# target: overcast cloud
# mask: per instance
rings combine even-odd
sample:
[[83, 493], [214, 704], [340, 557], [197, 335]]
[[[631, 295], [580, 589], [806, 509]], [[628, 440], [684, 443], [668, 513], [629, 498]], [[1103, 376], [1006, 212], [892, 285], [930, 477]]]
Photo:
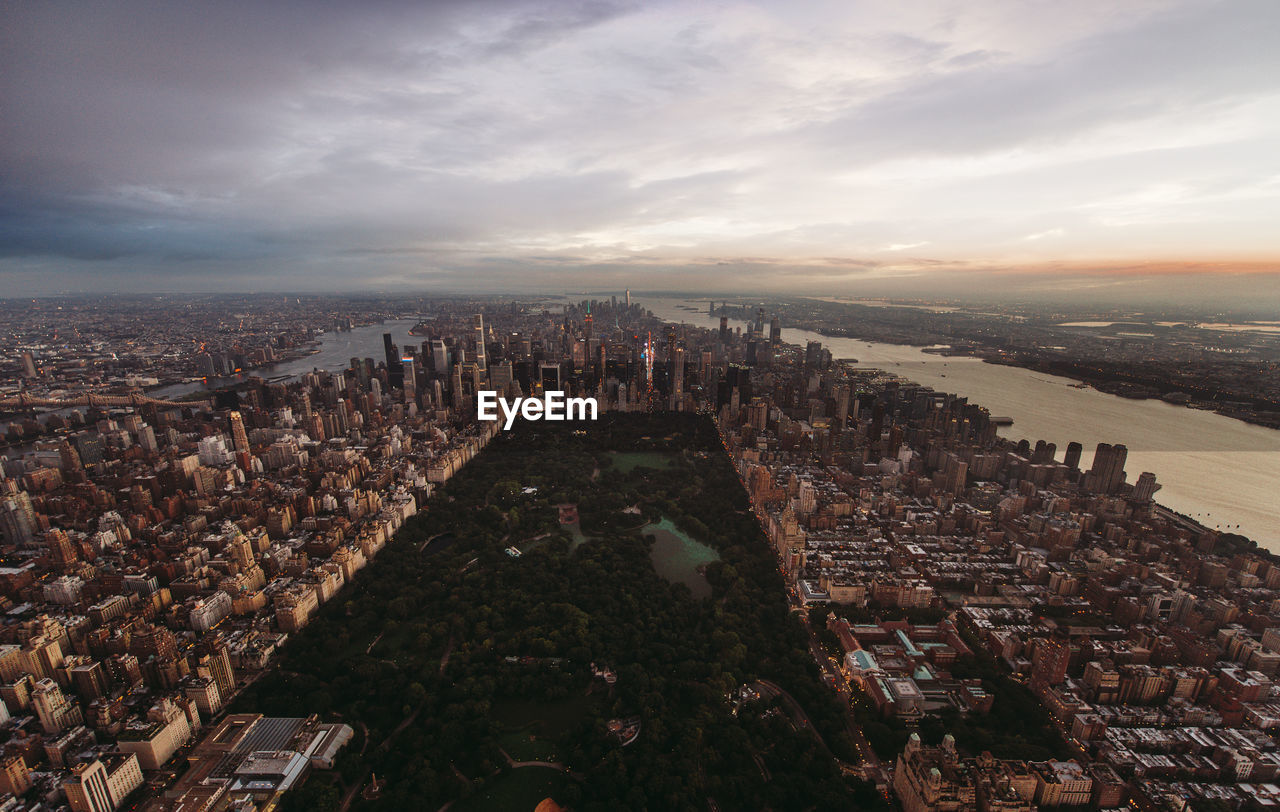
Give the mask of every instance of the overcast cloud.
[[1280, 249], [1280, 5], [1272, 0], [976, 3], [489, 3], [201, 3], [6, 4], [0, 29], [0, 294], [86, 289], [319, 289], [410, 286], [478, 289], [729, 288], [842, 291], [871, 280], [973, 279], [982, 273], [1043, 272], [1044, 280], [1196, 270], [1276, 272]]

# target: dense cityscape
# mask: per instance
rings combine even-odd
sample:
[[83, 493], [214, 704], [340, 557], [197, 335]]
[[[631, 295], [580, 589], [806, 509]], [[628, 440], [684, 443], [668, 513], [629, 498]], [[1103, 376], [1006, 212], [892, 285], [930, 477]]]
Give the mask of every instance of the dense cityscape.
[[1280, 6], [1276, 0], [1078, 0], [1071, 2], [831, 0], [489, 0], [176, 3], [112, 0], [100, 4], [5, 3], [0, 24], [0, 812], [1257, 812], [1280, 809]]
[[[261, 685], [324, 606], [344, 599], [384, 547], [409, 544], [407, 555], [430, 555], [429, 541], [404, 542], [424, 520], [462, 534], [437, 493], [501, 435], [502, 422], [476, 420], [478, 395], [594, 397], [609, 420], [710, 421], [755, 515], [759, 549], [771, 551], [812, 672], [838, 704], [843, 721], [831, 721], [776, 674], [759, 673], [721, 701], [723, 714], [747, 701], [781, 703], [793, 732], [811, 728], [851, 792], [865, 786], [906, 810], [1055, 808], [1246, 809], [1280, 803], [1280, 627], [1275, 619], [1280, 562], [1240, 536], [1218, 533], [1159, 505], [1154, 473], [1127, 471], [1124, 445], [1099, 446], [1085, 468], [1080, 447], [1001, 439], [986, 408], [889, 372], [834, 359], [821, 344], [790, 345], [778, 314], [724, 309], [719, 331], [662, 322], [627, 293], [584, 301], [438, 299], [404, 303], [315, 297], [256, 307], [248, 300], [159, 301], [7, 303], [4, 405], [9, 412], [0, 507], [5, 622], [0, 657], [6, 810], [69, 806], [75, 810], [269, 808], [310, 787], [314, 808], [375, 807], [390, 778], [340, 767], [370, 745], [367, 725], [321, 701], [289, 717], [263, 713]], [[520, 480], [529, 501], [490, 550], [515, 563], [549, 536], [575, 546], [607, 526], [589, 499], [559, 486], [556, 504]], [[326, 339], [357, 328], [377, 337], [344, 366], [273, 376], [271, 364], [309, 361]], [[623, 653], [552, 644], [537, 656], [606, 674]], [[640, 708], [617, 721], [623, 747], [658, 733], [664, 713]], [[678, 533], [716, 559], [710, 515], [678, 517]], [[449, 778], [432, 791], [443, 799], [471, 795], [477, 784]], [[479, 654], [455, 631], [439, 661]], [[676, 789], [716, 809], [715, 793], [692, 783]], [[378, 325], [390, 318], [415, 341], [398, 345]], [[126, 325], [132, 309], [152, 313], [144, 331]], [[720, 568], [707, 594], [726, 600]], [[581, 761], [565, 768], [589, 774], [599, 765]]]

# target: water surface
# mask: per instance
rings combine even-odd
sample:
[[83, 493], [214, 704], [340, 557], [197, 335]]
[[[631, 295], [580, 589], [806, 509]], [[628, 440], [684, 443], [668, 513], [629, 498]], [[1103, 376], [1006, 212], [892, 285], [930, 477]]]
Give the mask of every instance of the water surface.
[[[1206, 411], [1168, 404], [1159, 400], [1132, 400], [1085, 387], [1068, 378], [961, 357], [940, 357], [915, 347], [824, 336], [818, 333], [783, 327], [782, 340], [803, 346], [810, 341], [820, 341], [837, 358], [856, 358], [860, 366], [877, 367], [941, 391], [959, 394], [999, 415], [1014, 418], [1014, 424], [1000, 429], [1002, 437], [1055, 442], [1059, 461], [1070, 440], [1084, 444], [1082, 466], [1089, 466], [1097, 442], [1122, 443], [1128, 447], [1128, 482], [1134, 482], [1142, 471], [1153, 471], [1164, 488], [1157, 493], [1157, 501], [1212, 528], [1241, 533], [1280, 553], [1280, 508], [1276, 507], [1280, 484], [1280, 432]], [[707, 315], [704, 299], [695, 313], [678, 307], [687, 300], [655, 298], [640, 300], [660, 318], [716, 329], [720, 318]]]

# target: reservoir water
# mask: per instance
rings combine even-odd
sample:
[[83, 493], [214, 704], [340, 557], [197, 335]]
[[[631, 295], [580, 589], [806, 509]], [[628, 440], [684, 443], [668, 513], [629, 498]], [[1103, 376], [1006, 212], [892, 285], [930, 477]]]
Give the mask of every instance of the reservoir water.
[[[1012, 417], [1013, 424], [1000, 430], [1002, 437], [1055, 442], [1060, 460], [1068, 441], [1084, 444], [1083, 467], [1088, 465], [1097, 442], [1124, 443], [1129, 450], [1126, 468], [1132, 483], [1142, 471], [1153, 471], [1162, 485], [1157, 501], [1212, 528], [1244, 534], [1271, 550], [1280, 552], [1280, 431], [1255, 426], [1210, 412], [1167, 404], [1158, 400], [1132, 400], [1082, 387], [1069, 379], [1023, 369], [985, 363], [979, 359], [937, 356], [915, 347], [824, 336], [818, 333], [783, 327], [782, 340], [792, 344], [820, 341], [837, 358], [856, 358], [859, 366], [880, 368], [941, 391], [959, 394], [999, 415]], [[707, 301], [647, 297], [639, 302], [665, 320], [712, 328], [719, 327], [719, 318], [707, 315]], [[742, 326], [742, 321], [729, 320], [732, 327]]]
[[687, 585], [696, 599], [711, 596], [711, 585], [697, 568], [720, 559], [718, 553], [712, 548], [692, 538], [664, 516], [659, 522], [647, 524], [639, 531], [641, 535], [654, 537], [654, 542], [649, 555], [658, 574], [672, 583], [682, 583]]

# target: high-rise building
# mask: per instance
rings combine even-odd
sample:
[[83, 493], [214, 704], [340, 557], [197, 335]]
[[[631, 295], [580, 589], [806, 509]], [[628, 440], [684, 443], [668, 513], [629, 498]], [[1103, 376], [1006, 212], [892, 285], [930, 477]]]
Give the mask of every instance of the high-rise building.
[[406, 357], [401, 360], [403, 388], [406, 394], [406, 398], [412, 399], [416, 393], [417, 389], [415, 366], [415, 359], [412, 357]]
[[1032, 687], [1060, 685], [1066, 678], [1071, 656], [1071, 646], [1067, 641], [1054, 637], [1036, 637], [1032, 652]]
[[238, 411], [230, 411], [229, 418], [234, 451], [247, 453], [250, 451], [250, 447], [245, 428], [242, 414]]
[[108, 687], [106, 671], [99, 662], [93, 661], [73, 666], [69, 670], [73, 685], [77, 694], [85, 701], [90, 701], [106, 695]]
[[814, 341], [809, 341], [806, 347], [805, 364], [806, 368], [813, 369], [820, 368], [822, 361], [822, 346], [820, 342]]
[[236, 687], [236, 676], [230, 659], [229, 648], [225, 640], [219, 632], [215, 631], [200, 642], [196, 673], [199, 676], [212, 678], [217, 685], [220, 695], [225, 699], [231, 697]]
[[1127, 448], [1122, 444], [1111, 445], [1106, 443], [1099, 443], [1096, 448], [1094, 459], [1086, 480], [1087, 487], [1096, 492], [1110, 494], [1115, 493], [1125, 481], [1125, 472], [1124, 468], [1127, 458]]
[[401, 356], [392, 338], [391, 333], [383, 333], [385, 361], [388, 379], [388, 387], [393, 388], [401, 388], [403, 383], [403, 371], [401, 363]]
[[0, 538], [7, 543], [22, 547], [28, 546], [34, 542], [37, 525], [35, 513], [28, 494], [24, 491], [18, 491], [0, 501]]
[[493, 389], [499, 393], [505, 393], [507, 388], [513, 380], [513, 367], [510, 361], [506, 361], [493, 365], [490, 370], [490, 384]]
[[836, 410], [835, 414], [836, 426], [842, 431], [847, 425], [847, 420], [849, 412], [850, 392], [850, 387], [847, 385], [842, 385], [837, 388], [836, 395]]
[[560, 391], [563, 389], [560, 375], [561, 370], [558, 364], [544, 362], [540, 364], [539, 373], [539, 379], [542, 385], [544, 391]]
[[51, 562], [58, 571], [65, 572], [72, 568], [79, 560], [79, 555], [75, 545], [71, 540], [66, 532], [57, 528], [53, 528], [45, 533], [45, 542]]
[[154, 771], [165, 764], [191, 736], [191, 722], [186, 713], [172, 701], [166, 698], [161, 700], [148, 711], [145, 722], [133, 723], [128, 730], [130, 735], [120, 738], [117, 745], [121, 751], [136, 754], [141, 768]]
[[77, 471], [82, 467], [78, 453], [68, 440], [63, 439], [59, 445], [60, 468], [65, 472]]
[[1153, 500], [1154, 495], [1162, 486], [1156, 482], [1156, 475], [1151, 472], [1142, 472], [1134, 486], [1131, 496], [1133, 500], [1145, 502], [1149, 502]]
[[38, 681], [32, 694], [32, 703], [42, 727], [46, 733], [53, 734], [83, 723], [83, 716], [80, 707], [64, 695], [60, 687], [51, 679], [45, 678]]
[[487, 356], [485, 344], [486, 340], [483, 314], [475, 314], [473, 321], [473, 329], [475, 338], [476, 350], [476, 365], [477, 369], [482, 375], [487, 374]]
[[120, 807], [123, 801], [143, 783], [143, 777], [137, 756], [132, 754], [108, 756], [105, 763], [98, 759], [77, 765], [62, 785], [68, 804], [74, 812], [112, 812]]
[[5, 792], [20, 797], [31, 788], [30, 772], [22, 755], [16, 753], [0, 760], [0, 792]]
[[895, 766], [893, 787], [905, 812], [928, 812], [941, 809], [955, 810], [975, 808], [973, 778], [969, 771], [961, 769], [953, 738], [949, 733], [945, 736], [941, 747], [924, 747], [918, 733], [912, 733], [902, 754]]
[[156, 453], [158, 450], [158, 444], [153, 427], [145, 424], [138, 430], [138, 441], [140, 446], [148, 453]]
[[106, 767], [96, 759], [91, 762], [85, 762], [74, 768], [71, 777], [63, 782], [63, 789], [70, 807], [76, 812], [113, 812], [115, 805], [109, 791]]
[[210, 719], [223, 707], [223, 700], [215, 680], [209, 677], [196, 677], [187, 681], [184, 686], [184, 694], [192, 701], [203, 716]]
[[86, 466], [96, 465], [104, 462], [104, 444], [100, 435], [86, 432], [75, 435], [75, 444], [82, 464]]
[[38, 371], [33, 355], [30, 351], [24, 351], [21, 356], [22, 360], [23, 377], [28, 379], [37, 377]]
[[1082, 453], [1082, 443], [1072, 441], [1068, 443], [1064, 458], [1064, 465], [1070, 469], [1078, 469]]
[[443, 376], [448, 374], [449, 370], [449, 361], [447, 348], [444, 339], [440, 338], [432, 338], [430, 342], [433, 373], [437, 376]]

